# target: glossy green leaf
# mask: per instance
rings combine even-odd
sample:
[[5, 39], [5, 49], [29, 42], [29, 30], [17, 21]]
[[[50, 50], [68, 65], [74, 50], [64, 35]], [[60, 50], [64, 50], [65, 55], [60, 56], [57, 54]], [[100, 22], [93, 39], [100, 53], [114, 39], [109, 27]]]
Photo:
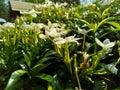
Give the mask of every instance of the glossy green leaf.
[[51, 82], [52, 84], [53, 78], [51, 75], [45, 74], [40, 74], [35, 77], [37, 77], [44, 80], [48, 82]]
[[10, 78], [6, 87], [5, 90], [12, 90], [13, 86], [14, 88], [15, 83], [17, 83], [17, 82], [20, 78], [21, 76], [27, 73], [25, 70], [18, 70], [14, 71], [10, 77]]

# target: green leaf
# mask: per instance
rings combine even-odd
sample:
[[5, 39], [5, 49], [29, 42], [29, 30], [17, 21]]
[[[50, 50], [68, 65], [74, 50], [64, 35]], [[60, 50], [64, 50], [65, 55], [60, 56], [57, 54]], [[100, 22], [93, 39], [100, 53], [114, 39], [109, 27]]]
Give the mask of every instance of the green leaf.
[[80, 20], [83, 22], [89, 26], [90, 26], [90, 23], [85, 20]]
[[92, 32], [96, 32], [96, 31], [98, 27], [96, 23], [95, 24], [87, 22], [88, 21], [82, 20], [80, 21], [84, 22], [89, 28], [90, 29], [94, 31]]
[[50, 50], [46, 52], [44, 57], [46, 57], [56, 54], [56, 52], [52, 50]]
[[36, 74], [50, 65], [52, 63], [49, 63], [45, 64], [38, 64], [33, 67], [30, 72], [31, 72], [32, 75], [36, 75]]
[[64, 90], [61, 82], [60, 83], [60, 79], [56, 76], [58, 75], [54, 75], [53, 77], [53, 81], [52, 84], [53, 90]]
[[96, 28], [98, 28], [109, 19], [107, 18], [105, 19], [104, 19], [100, 22], [98, 23], [98, 27]]
[[24, 70], [17, 70], [15, 71], [14, 71], [10, 77], [10, 78], [6, 87], [5, 90], [13, 90], [11, 89], [15, 86], [15, 82], [16, 84], [17, 82], [20, 78], [20, 77], [26, 73], [28, 73]]
[[22, 69], [27, 71], [28, 70], [28, 66], [27, 68], [26, 64], [21, 63], [18, 65], [20, 65]]
[[42, 64], [48, 60], [55, 58], [53, 57], [43, 57], [43, 58], [39, 60], [37, 64]]
[[115, 27], [116, 27], [116, 29], [120, 30], [120, 24], [116, 22], [106, 22], [109, 24]]
[[102, 18], [102, 16], [100, 12], [98, 12], [94, 11], [93, 14], [95, 14], [100, 18]]
[[102, 17], [107, 13], [110, 8], [111, 7], [109, 7], [105, 9], [102, 14]]
[[37, 77], [46, 81], [50, 82], [50, 84], [53, 80], [53, 77], [51, 75], [45, 74], [40, 74], [35, 77]]
[[22, 50], [26, 63], [29, 67], [30, 69], [31, 65], [31, 61], [28, 55]]
[[52, 56], [50, 56], [56, 54], [56, 52], [52, 50], [49, 51], [47, 51], [43, 57], [39, 60], [37, 64], [41, 64], [47, 61], [48, 60], [55, 58]]

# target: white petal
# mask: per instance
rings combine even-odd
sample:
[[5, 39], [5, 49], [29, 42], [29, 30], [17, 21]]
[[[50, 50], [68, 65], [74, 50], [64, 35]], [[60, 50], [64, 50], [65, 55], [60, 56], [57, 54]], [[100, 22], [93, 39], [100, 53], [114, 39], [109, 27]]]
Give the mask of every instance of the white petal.
[[42, 39], [46, 39], [46, 36], [44, 34], [40, 34], [39, 37], [40, 38]]
[[62, 31], [61, 30], [60, 35], [66, 35], [68, 31]]
[[96, 43], [102, 47], [104, 47], [104, 45], [99, 39], [95, 38]]
[[42, 23], [38, 23], [37, 25], [40, 30], [42, 28], [46, 26]]
[[3, 26], [3, 27], [8, 28], [15, 28], [15, 24], [14, 23], [6, 22], [8, 23], [4, 23]]
[[105, 45], [110, 43], [110, 40], [109, 39], [105, 39], [103, 42], [104, 46]]
[[58, 45], [64, 44], [66, 41], [64, 38], [58, 37], [60, 38], [55, 38], [53, 41]]
[[103, 47], [107, 48], [110, 48], [114, 46], [115, 44], [115, 42], [110, 42], [112, 43], [109, 43]]
[[65, 38], [67, 42], [76, 42], [78, 45], [78, 41], [77, 40], [81, 39], [79, 38], [75, 38], [75, 36], [70, 36]]
[[118, 69], [114, 66], [116, 65], [108, 64], [107, 67], [108, 70], [112, 72], [110, 73], [117, 74]]
[[37, 14], [36, 13], [32, 13], [31, 16], [33, 17], [37, 17]]

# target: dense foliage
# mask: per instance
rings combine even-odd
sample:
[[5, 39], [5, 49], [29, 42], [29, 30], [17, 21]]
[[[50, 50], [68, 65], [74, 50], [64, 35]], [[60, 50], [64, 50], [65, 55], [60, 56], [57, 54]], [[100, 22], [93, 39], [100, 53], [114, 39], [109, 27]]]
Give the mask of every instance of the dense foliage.
[[120, 2], [116, 0], [107, 4], [102, 2], [89, 3], [86, 5], [70, 5], [66, 3], [60, 3], [46, 2], [43, 4], [37, 5], [31, 10], [27, 12], [23, 12], [21, 17], [17, 17], [14, 23], [6, 23], [0, 26], [0, 72], [1, 70], [0, 77], [0, 87], [5, 90], [83, 90], [81, 89], [88, 90], [120, 90], [120, 84], [119, 82], [120, 78], [120, 40]]
[[4, 18], [4, 19], [8, 20], [8, 7], [5, 3], [5, 0], [0, 0], [0, 12], [1, 10], [0, 14], [0, 18]]

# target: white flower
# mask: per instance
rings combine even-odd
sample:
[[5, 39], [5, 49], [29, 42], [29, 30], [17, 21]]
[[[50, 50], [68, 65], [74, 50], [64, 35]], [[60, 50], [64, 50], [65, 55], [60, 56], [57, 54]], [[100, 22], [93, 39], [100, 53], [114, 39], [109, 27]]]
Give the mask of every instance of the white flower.
[[23, 30], [26, 29], [30, 29], [28, 30], [32, 29], [32, 26], [29, 24], [24, 24], [26, 23], [22, 24], [22, 28]]
[[0, 42], [3, 42], [2, 38], [1, 40], [0, 38]]
[[96, 5], [91, 2], [89, 2], [84, 6], [88, 7], [91, 6], [95, 7]]
[[61, 45], [67, 42], [74, 42], [78, 44], [78, 41], [77, 40], [81, 39], [79, 38], [75, 38], [75, 36], [70, 36], [68, 37], [64, 37], [66, 38], [59, 37], [54, 39], [54, 40], [52, 41], [56, 43], [54, 44]]
[[29, 15], [33, 17], [37, 17], [37, 13], [38, 14], [42, 13], [40, 11], [36, 11], [33, 9], [29, 10], [31, 11], [20, 11], [21, 14], [24, 14]]
[[37, 17], [36, 11], [33, 9], [29, 11], [29, 14], [33, 17]]
[[39, 38], [44, 39], [46, 39], [46, 36], [43, 34], [39, 34]]
[[91, 31], [92, 30], [88, 30], [82, 29], [78, 27], [78, 33], [85, 34]]
[[77, 40], [81, 39], [79, 38], [75, 38], [75, 34], [74, 36], [70, 36], [65, 38], [67, 42], [76, 42], [78, 45], [78, 41]]
[[64, 38], [60, 37], [57, 38], [56, 37], [53, 41], [56, 43], [54, 44], [60, 45], [64, 44], [66, 41]]
[[54, 37], [59, 37], [61, 35], [57, 32], [56, 28], [49, 28], [51, 29], [47, 28], [45, 29], [45, 33], [47, 36]]
[[3, 28], [15, 28], [15, 24], [13, 23], [8, 22], [3, 24]]
[[34, 7], [37, 9], [39, 9], [39, 4], [35, 4]]
[[111, 73], [116, 74], [117, 74], [118, 70], [115, 66], [116, 65], [110, 64], [109, 65], [108, 63], [107, 68]]
[[61, 26], [57, 23], [51, 23], [49, 20], [48, 22], [48, 26], [49, 28]]
[[54, 37], [54, 38], [59, 37], [66, 34], [68, 32], [64, 29], [65, 28], [61, 26], [57, 23], [52, 23], [49, 21], [47, 26], [45, 28], [45, 33], [47, 36]]
[[110, 42], [110, 40], [109, 39], [105, 39], [103, 42], [103, 44], [99, 39], [95, 38], [96, 43], [102, 47], [102, 48], [106, 48], [107, 49], [113, 47], [115, 44], [115, 42]]
[[42, 23], [37, 23], [37, 27], [40, 29], [44, 28], [46, 26]]
[[65, 2], [60, 4], [63, 6], [65, 6], [69, 5]]

